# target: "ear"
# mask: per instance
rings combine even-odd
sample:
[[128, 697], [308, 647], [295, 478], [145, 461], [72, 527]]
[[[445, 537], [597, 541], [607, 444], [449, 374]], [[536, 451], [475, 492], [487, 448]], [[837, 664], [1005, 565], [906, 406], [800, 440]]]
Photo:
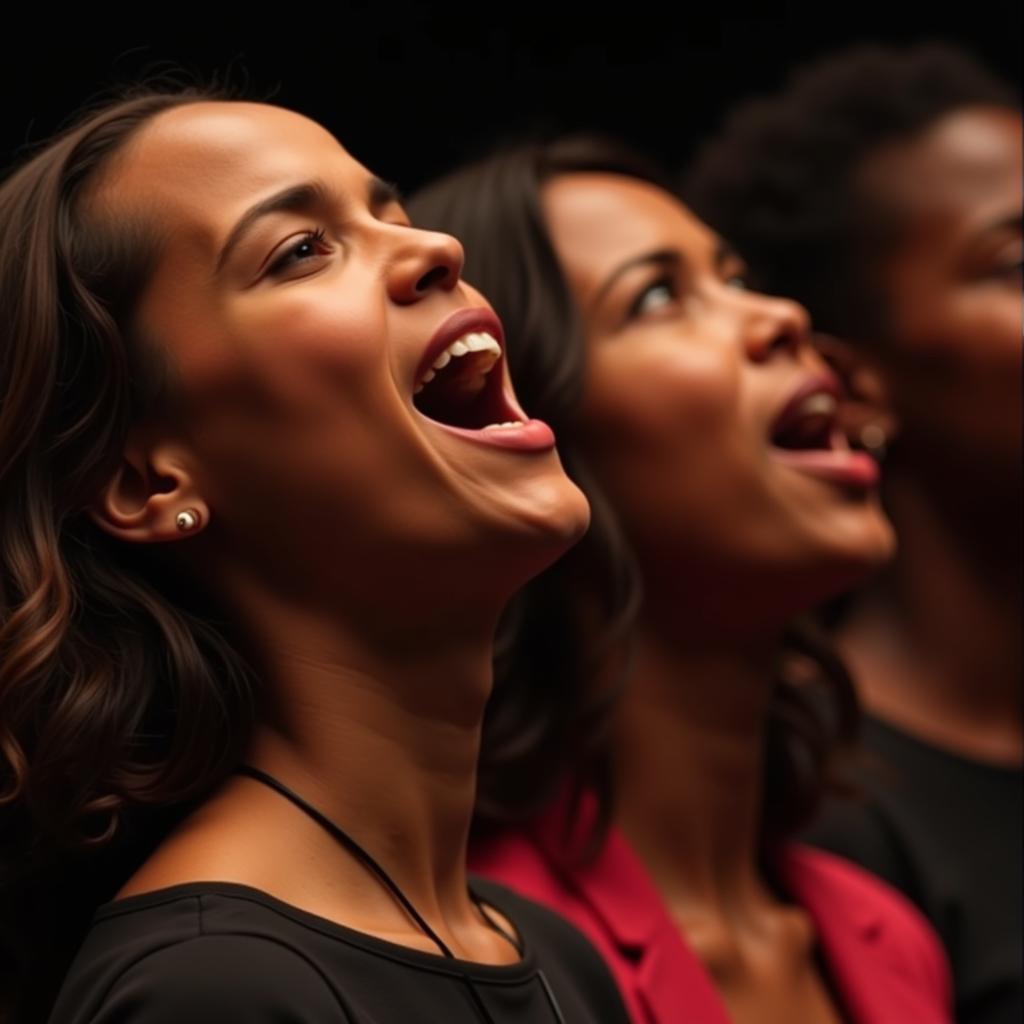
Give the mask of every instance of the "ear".
[[839, 413], [839, 425], [852, 445], [881, 458], [899, 433], [899, 422], [890, 402], [890, 392], [880, 363], [867, 347], [831, 335], [814, 332], [813, 337], [814, 346], [841, 380], [845, 394]]
[[[139, 434], [129, 437], [119, 467], [97, 496], [89, 513], [94, 522], [107, 533], [129, 543], [157, 543], [177, 540], [200, 532], [209, 522], [209, 507], [198, 492], [185, 450], [165, 442], [151, 445]], [[180, 518], [186, 511], [190, 516]]]

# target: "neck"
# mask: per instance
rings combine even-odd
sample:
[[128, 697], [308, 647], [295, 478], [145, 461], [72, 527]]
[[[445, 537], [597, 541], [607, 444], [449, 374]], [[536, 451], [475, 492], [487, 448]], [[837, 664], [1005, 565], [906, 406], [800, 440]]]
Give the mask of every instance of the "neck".
[[[273, 697], [253, 738], [248, 762], [285, 782], [345, 830], [380, 863], [416, 907], [427, 919], [451, 920], [467, 908], [465, 851], [475, 792], [475, 774], [483, 710], [490, 690], [493, 627], [498, 613], [452, 616], [441, 628], [404, 628], [401, 616], [383, 637], [362, 626], [346, 630], [342, 615], [312, 615], [307, 608], [282, 607], [265, 598], [247, 610], [255, 656]], [[312, 834], [319, 847], [323, 873], [363, 871], [346, 852], [317, 827]]]
[[763, 637], [745, 644], [723, 638], [710, 642], [700, 635], [682, 635], [676, 616], [671, 627], [664, 628], [648, 619], [640, 630], [634, 671], [617, 719], [614, 757], [617, 819], [669, 904], [682, 917], [710, 912], [733, 913], [739, 904], [748, 904], [765, 892], [758, 865], [763, 777], [764, 738], [778, 638]]
[[1004, 488], [988, 497], [979, 486], [951, 487], [947, 475], [935, 481], [892, 475], [887, 502], [902, 545], [896, 562], [867, 595], [844, 630], [841, 640], [869, 710], [926, 740], [970, 757], [1017, 764], [1024, 758], [1024, 731], [1021, 720], [1021, 558], [1020, 501]]

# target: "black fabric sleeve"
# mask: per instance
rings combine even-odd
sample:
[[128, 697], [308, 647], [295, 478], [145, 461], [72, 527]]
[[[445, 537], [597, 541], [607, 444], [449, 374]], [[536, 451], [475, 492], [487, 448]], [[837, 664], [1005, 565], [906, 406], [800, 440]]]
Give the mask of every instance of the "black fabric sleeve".
[[286, 945], [265, 938], [241, 935], [209, 935], [168, 946], [144, 956], [120, 976], [95, 1014], [81, 1020], [81, 1024], [260, 1024], [352, 1024], [350, 1018], [324, 978], [306, 959]]

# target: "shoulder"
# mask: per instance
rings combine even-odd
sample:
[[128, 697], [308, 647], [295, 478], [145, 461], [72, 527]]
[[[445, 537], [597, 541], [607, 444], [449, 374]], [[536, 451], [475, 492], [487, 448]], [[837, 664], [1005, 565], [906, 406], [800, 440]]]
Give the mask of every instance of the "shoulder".
[[792, 844], [785, 853], [789, 872], [800, 879], [804, 892], [812, 891], [835, 907], [837, 913], [842, 910], [857, 919], [865, 917], [865, 911], [874, 916], [881, 915], [887, 923], [909, 937], [928, 939], [932, 936], [932, 929], [919, 909], [899, 891], [874, 874], [842, 856], [800, 844]]
[[248, 931], [249, 918], [261, 915], [259, 906], [240, 901], [234, 928], [209, 930], [203, 920], [203, 896], [192, 894], [152, 894], [122, 900], [96, 919], [67, 976], [51, 1018], [51, 1024], [166, 1024], [187, 1020], [192, 1024], [239, 1019], [256, 1024], [281, 1020], [336, 1022], [342, 1024], [348, 1020], [327, 982], [316, 967], [286, 935], [276, 936], [267, 927]]
[[596, 1013], [595, 1020], [625, 1022], [627, 1018], [618, 989], [607, 965], [583, 933], [558, 913], [495, 882], [474, 877], [471, 885], [478, 895], [504, 914], [516, 927], [523, 939], [526, 947], [557, 993], [569, 994]]
[[889, 964], [905, 974], [913, 974], [934, 991], [941, 992], [949, 988], [949, 969], [945, 954], [937, 935], [921, 911], [902, 893], [863, 868], [840, 856], [798, 844], [790, 844], [785, 855], [786, 870], [791, 887], [823, 928], [848, 930], [854, 938], [882, 951]]

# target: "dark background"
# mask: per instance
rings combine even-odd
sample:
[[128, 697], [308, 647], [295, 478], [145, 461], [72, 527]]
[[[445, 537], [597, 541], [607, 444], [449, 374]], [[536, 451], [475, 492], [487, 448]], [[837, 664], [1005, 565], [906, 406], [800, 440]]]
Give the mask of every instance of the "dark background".
[[945, 11], [935, 3], [811, 3], [804, 0], [660, 5], [643, 0], [623, 0], [602, 8], [562, 4], [478, 5], [336, 3], [325, 9], [298, 2], [265, 7], [240, 10], [229, 28], [210, 23], [215, 12], [166, 7], [143, 23], [44, 12], [37, 25], [3, 32], [0, 81], [4, 96], [0, 161], [8, 166], [23, 148], [52, 132], [83, 101], [109, 84], [177, 64], [208, 78], [213, 71], [258, 97], [301, 111], [324, 123], [369, 168], [408, 190], [495, 140], [537, 127], [547, 132], [594, 128], [618, 135], [677, 165], [738, 98], [778, 87], [796, 65], [856, 42], [904, 43], [933, 38], [959, 43], [1018, 86], [1021, 80], [1021, 0], [958, 0]]

